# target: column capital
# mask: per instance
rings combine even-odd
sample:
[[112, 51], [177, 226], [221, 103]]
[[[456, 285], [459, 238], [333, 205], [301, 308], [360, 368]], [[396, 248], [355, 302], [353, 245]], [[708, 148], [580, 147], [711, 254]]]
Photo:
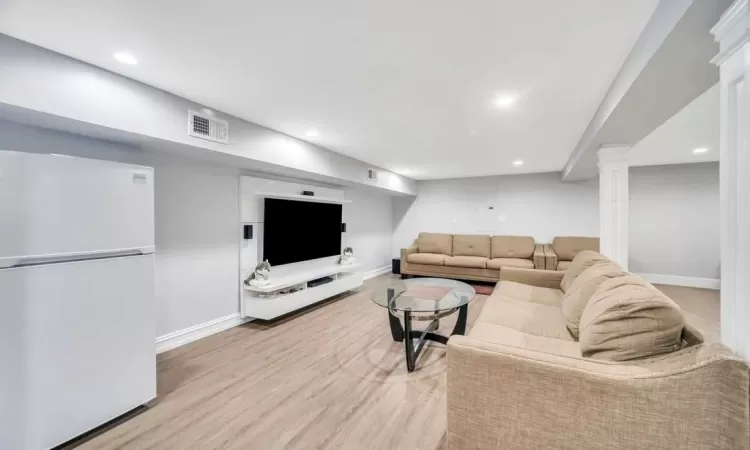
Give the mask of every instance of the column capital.
[[747, 43], [750, 42], [750, 0], [736, 0], [722, 15], [719, 21], [711, 30], [715, 40], [720, 44], [720, 51], [718, 55], [710, 61], [719, 66], [725, 62]]
[[604, 165], [620, 165], [628, 163], [628, 154], [631, 146], [621, 145], [613, 145], [611, 146], [602, 146], [597, 152], [598, 164], [600, 168]]

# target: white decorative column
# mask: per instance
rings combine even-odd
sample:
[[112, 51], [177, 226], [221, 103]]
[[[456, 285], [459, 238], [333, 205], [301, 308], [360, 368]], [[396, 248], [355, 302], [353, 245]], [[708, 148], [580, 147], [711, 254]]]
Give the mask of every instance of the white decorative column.
[[628, 178], [629, 174], [627, 157], [630, 147], [624, 146], [604, 146], [598, 151], [599, 183], [600, 245], [600, 252], [614, 261], [627, 270], [628, 266], [628, 231], [629, 217]]
[[721, 330], [722, 342], [746, 360], [750, 360], [750, 82], [750, 8], [747, 0], [737, 0], [724, 14], [711, 32], [720, 44], [720, 53], [711, 61], [720, 67], [721, 101], [720, 180], [721, 224]]

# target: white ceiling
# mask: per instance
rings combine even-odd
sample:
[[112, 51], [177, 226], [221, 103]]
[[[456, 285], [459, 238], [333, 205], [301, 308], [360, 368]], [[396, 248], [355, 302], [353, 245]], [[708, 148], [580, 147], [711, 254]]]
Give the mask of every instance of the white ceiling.
[[[716, 84], [694, 100], [642, 140], [631, 149], [628, 156], [631, 164], [635, 166], [690, 163], [696, 162], [719, 161], [720, 121], [720, 85]], [[695, 148], [707, 148], [707, 152], [699, 154], [692, 153]]]
[[[125, 2], [113, 0], [0, 0], [0, 32], [117, 72], [205, 105], [417, 179], [457, 177], [561, 170], [621, 65], [657, 4], [657, 0], [477, 0], [470, 2], [442, 0], [371, 0], [367, 1], [299, 0], [256, 1], [132, 0]], [[509, 110], [498, 110], [493, 104], [494, 97], [507, 92], [519, 98]], [[113, 60], [112, 53], [124, 50], [133, 54], [140, 62], [132, 67]], [[316, 139], [304, 136], [310, 128], [319, 131]], [[526, 162], [519, 168], [511, 163], [519, 158]]]

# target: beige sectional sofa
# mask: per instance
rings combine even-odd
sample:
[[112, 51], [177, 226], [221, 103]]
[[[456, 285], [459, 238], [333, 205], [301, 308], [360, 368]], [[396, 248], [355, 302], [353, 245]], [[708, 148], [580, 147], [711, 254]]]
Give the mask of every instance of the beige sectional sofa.
[[519, 236], [499, 236], [428, 233], [420, 233], [414, 243], [401, 251], [401, 274], [405, 276], [412, 275], [441, 277], [487, 281], [498, 281], [501, 267], [512, 267], [530, 269], [544, 269], [546, 264], [543, 246], [536, 245], [533, 237]]
[[485, 304], [467, 336], [453, 335], [448, 342], [447, 403], [447, 441], [449, 449], [746, 449], [750, 448], [749, 378], [748, 365], [720, 344], [704, 345], [700, 334], [686, 324], [679, 306], [646, 281], [627, 272], [595, 251], [579, 251], [565, 272], [502, 267], [496, 288]]
[[599, 238], [593, 237], [559, 236], [554, 238], [552, 244], [544, 244], [544, 251], [547, 270], [566, 270], [575, 256], [581, 251], [588, 250], [597, 252], [600, 250], [599, 243]]

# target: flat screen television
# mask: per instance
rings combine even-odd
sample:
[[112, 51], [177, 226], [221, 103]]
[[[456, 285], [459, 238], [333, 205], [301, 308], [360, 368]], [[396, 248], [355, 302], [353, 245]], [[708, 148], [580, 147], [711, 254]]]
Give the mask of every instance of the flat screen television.
[[264, 212], [263, 245], [263, 260], [267, 259], [274, 266], [338, 255], [341, 251], [341, 243], [342, 205], [325, 203], [266, 198]]

